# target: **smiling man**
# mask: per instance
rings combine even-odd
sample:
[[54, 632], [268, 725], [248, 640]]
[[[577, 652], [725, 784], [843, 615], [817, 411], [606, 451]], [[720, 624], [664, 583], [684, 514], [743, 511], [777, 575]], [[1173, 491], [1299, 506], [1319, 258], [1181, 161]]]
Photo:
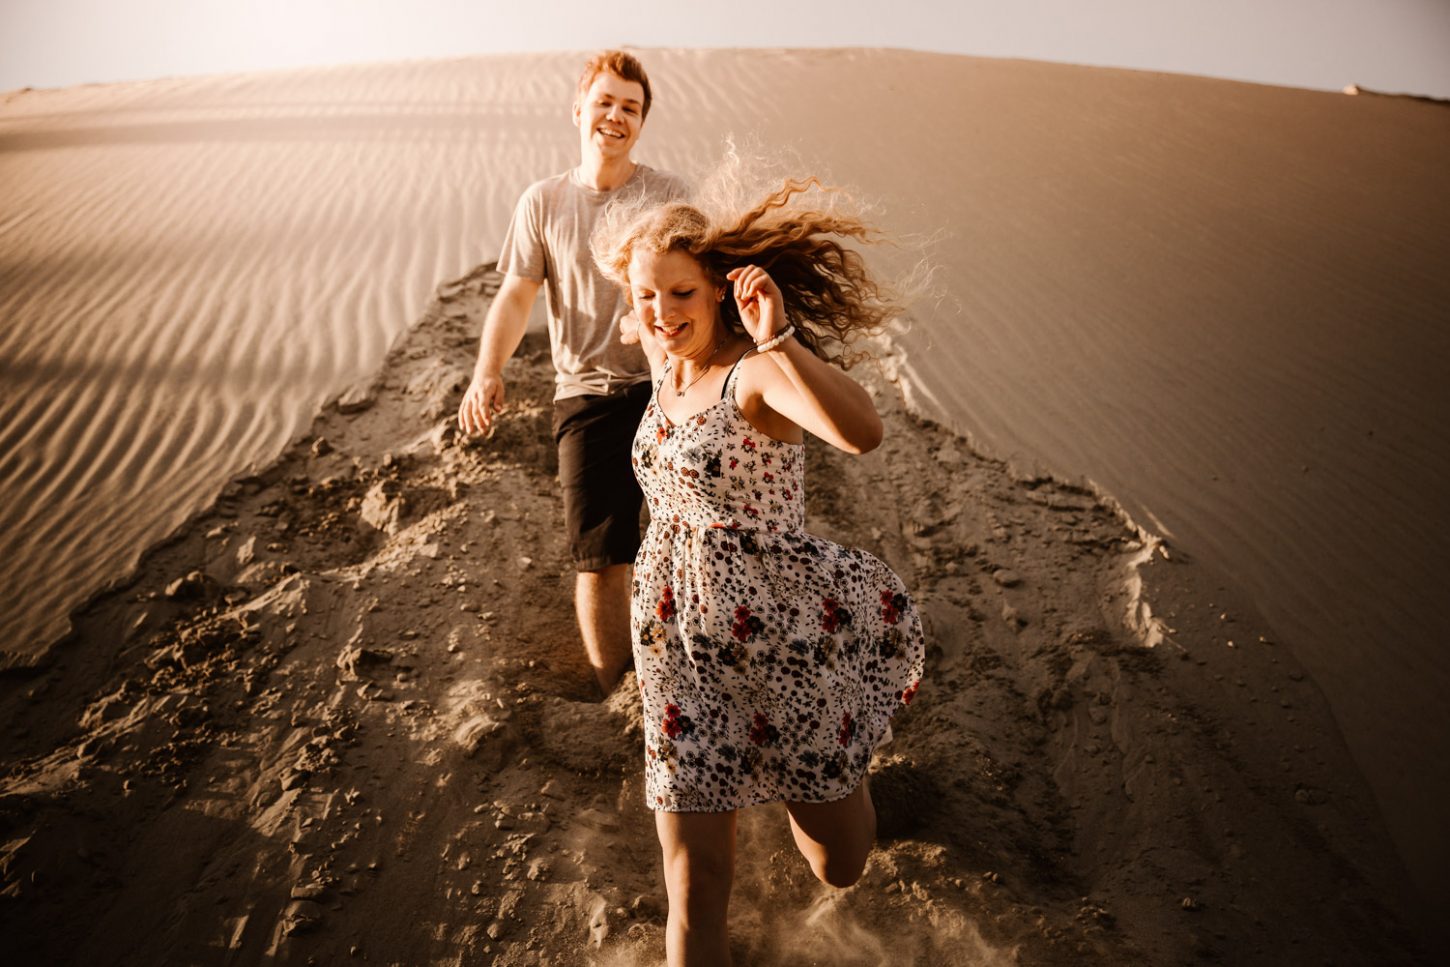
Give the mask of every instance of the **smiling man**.
[[638, 346], [621, 344], [615, 327], [626, 309], [618, 289], [597, 271], [588, 246], [596, 219], [610, 201], [625, 193], [640, 193], [663, 202], [685, 194], [681, 180], [633, 161], [631, 156], [652, 103], [649, 80], [635, 56], [610, 50], [590, 59], [580, 78], [572, 116], [579, 133], [580, 162], [576, 168], [532, 184], [521, 197], [506, 235], [498, 265], [505, 278], [485, 321], [478, 360], [459, 412], [460, 426], [468, 433], [486, 432], [506, 402], [502, 369], [519, 345], [538, 289], [544, 286], [556, 383], [553, 424], [569, 542], [576, 568], [575, 605], [583, 643], [603, 695], [610, 694], [630, 658], [629, 622], [630, 568], [638, 548], [642, 496], [629, 463], [629, 448], [650, 393], [648, 362]]

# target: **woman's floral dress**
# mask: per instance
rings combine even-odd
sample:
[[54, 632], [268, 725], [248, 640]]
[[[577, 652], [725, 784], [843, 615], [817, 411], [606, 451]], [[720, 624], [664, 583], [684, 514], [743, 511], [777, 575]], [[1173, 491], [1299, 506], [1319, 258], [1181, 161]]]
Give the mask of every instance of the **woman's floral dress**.
[[658, 406], [658, 382], [633, 443], [632, 461], [652, 518], [636, 561], [631, 606], [635, 665], [644, 702], [647, 805], [664, 811], [723, 811], [776, 800], [824, 802], [847, 796], [860, 782], [896, 708], [911, 701], [922, 675], [924, 651], [920, 620], [899, 578], [873, 555], [804, 533], [804, 447], [768, 438], [751, 427], [735, 403], [736, 365], [719, 402], [675, 426]]

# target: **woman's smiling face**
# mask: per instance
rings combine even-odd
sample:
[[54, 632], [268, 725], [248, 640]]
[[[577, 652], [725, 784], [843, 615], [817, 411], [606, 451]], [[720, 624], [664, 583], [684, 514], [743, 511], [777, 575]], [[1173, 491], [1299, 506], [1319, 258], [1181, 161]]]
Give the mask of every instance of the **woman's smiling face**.
[[713, 284], [701, 263], [686, 252], [675, 250], [660, 253], [635, 249], [628, 268], [632, 304], [641, 325], [649, 326], [653, 335], [667, 353], [674, 356], [693, 357], [703, 352], [708, 353], [719, 343], [721, 336], [719, 309], [721, 291]]

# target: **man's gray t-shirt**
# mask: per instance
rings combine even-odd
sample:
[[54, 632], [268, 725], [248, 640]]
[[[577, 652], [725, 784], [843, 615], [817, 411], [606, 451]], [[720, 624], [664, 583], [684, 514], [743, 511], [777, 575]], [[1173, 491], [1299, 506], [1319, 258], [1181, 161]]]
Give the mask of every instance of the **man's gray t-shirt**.
[[661, 203], [685, 196], [685, 184], [675, 176], [640, 164], [625, 184], [606, 192], [583, 185], [573, 170], [532, 184], [520, 198], [507, 232], [498, 264], [499, 272], [544, 283], [553, 361], [556, 372], [555, 400], [590, 394], [605, 395], [648, 378], [648, 361], [638, 346], [621, 344], [616, 326], [627, 306], [617, 287], [600, 273], [591, 256], [590, 240], [597, 218], [610, 201], [628, 192], [642, 192]]

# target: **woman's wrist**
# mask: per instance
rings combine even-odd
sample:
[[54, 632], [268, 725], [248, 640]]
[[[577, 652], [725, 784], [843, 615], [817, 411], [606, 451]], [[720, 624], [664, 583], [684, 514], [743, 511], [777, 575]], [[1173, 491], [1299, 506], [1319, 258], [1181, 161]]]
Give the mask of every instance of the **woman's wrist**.
[[789, 324], [782, 330], [772, 337], [762, 342], [756, 344], [756, 352], [763, 353], [773, 350], [784, 343], [795, 334], [796, 328], [793, 324]]

